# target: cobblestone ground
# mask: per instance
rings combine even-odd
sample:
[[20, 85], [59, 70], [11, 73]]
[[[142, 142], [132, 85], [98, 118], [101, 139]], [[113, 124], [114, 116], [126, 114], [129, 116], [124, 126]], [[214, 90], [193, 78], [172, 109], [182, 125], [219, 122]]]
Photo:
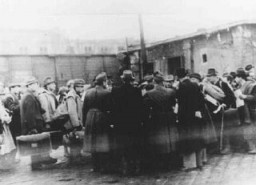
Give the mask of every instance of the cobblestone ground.
[[[136, 177], [122, 177], [115, 175], [110, 175], [95, 173], [91, 172], [91, 168], [90, 164], [86, 164], [73, 167], [64, 166], [60, 163], [59, 165], [40, 171], [32, 172], [29, 165], [29, 158], [21, 158], [21, 162], [14, 168], [9, 170], [0, 171], [0, 184], [3, 185], [57, 185], [73, 185], [87, 184], [91, 185], [106, 184], [113, 184], [117, 185], [121, 184], [150, 185], [206, 185], [256, 185], [256, 155], [251, 155], [240, 153], [235, 153], [233, 154], [221, 156], [222, 155], [211, 156], [208, 164], [204, 167], [202, 171], [197, 171], [185, 172], [181, 171], [163, 172], [156, 174], [144, 175]], [[62, 150], [58, 150], [58, 152], [54, 151], [52, 155], [61, 159], [62, 154]]]

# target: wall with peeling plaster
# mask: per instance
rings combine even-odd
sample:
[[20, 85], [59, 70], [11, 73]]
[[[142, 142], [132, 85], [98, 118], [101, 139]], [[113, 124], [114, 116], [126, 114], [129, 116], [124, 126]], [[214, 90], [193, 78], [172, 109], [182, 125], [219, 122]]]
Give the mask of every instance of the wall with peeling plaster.
[[[197, 72], [203, 75], [206, 73], [208, 68], [216, 68], [219, 73], [229, 72], [234, 71], [239, 67], [244, 67], [248, 64], [256, 65], [256, 24], [248, 24], [244, 25], [241, 25], [214, 32], [215, 33], [208, 33], [185, 39], [168, 43], [164, 43], [147, 49], [148, 57], [148, 62], [154, 63], [154, 70], [161, 70], [164, 74], [168, 74], [168, 62], [167, 62], [169, 58], [183, 56], [184, 60], [184, 66], [192, 71]], [[207, 61], [205, 64], [202, 57], [203, 53], [207, 55]]]

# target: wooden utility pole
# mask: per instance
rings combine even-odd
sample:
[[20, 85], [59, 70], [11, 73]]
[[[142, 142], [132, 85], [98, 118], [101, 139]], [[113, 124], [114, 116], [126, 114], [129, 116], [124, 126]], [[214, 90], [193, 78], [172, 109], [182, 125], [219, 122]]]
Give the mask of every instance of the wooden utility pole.
[[128, 51], [128, 46], [129, 48], [128, 43], [128, 38], [126, 36], [125, 40], [126, 48], [127, 53]]
[[143, 25], [142, 21], [142, 17], [139, 13], [139, 19], [140, 35], [140, 43], [141, 47], [140, 56], [140, 73], [139, 77], [140, 75], [140, 80], [142, 80], [144, 75], [144, 69], [146, 69], [147, 60], [146, 51], [144, 37]]

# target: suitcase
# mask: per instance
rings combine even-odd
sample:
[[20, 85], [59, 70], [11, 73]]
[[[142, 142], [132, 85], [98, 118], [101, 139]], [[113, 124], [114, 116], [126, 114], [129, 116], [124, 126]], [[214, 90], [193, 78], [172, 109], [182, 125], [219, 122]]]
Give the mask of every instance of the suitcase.
[[28, 156], [35, 155], [46, 154], [52, 151], [52, 145], [51, 140], [50, 133], [40, 133], [42, 134], [37, 134], [21, 136], [16, 137], [18, 151], [21, 156]]

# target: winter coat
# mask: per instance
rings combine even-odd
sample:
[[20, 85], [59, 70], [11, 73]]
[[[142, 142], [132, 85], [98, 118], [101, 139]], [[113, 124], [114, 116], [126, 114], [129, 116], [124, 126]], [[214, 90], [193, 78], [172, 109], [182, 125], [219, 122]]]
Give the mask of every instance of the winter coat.
[[51, 92], [44, 89], [42, 89], [42, 90], [38, 95], [38, 96], [42, 109], [46, 111], [45, 112], [43, 115], [44, 120], [46, 123], [50, 123], [53, 122], [53, 116], [58, 104], [55, 94]]
[[44, 124], [44, 120], [42, 115], [43, 113], [44, 115], [45, 111], [41, 109], [41, 107], [40, 103], [38, 99], [32, 92], [28, 91], [24, 94], [24, 95], [21, 100], [21, 105], [20, 109], [21, 113], [21, 131], [22, 135], [28, 135], [31, 130], [35, 129], [39, 132], [42, 132], [43, 130]]
[[180, 148], [181, 152], [186, 153], [194, 152], [195, 151], [201, 149], [204, 145], [204, 138], [202, 133], [203, 131], [203, 126], [204, 122], [202, 118], [196, 117], [196, 112], [202, 112], [202, 111], [204, 107], [204, 99], [199, 87], [199, 86], [191, 82], [187, 79], [183, 80], [185, 81], [180, 82], [178, 92], [177, 90], [178, 108], [178, 123], [180, 131]]
[[83, 103], [80, 97], [75, 91], [73, 88], [72, 91], [71, 89], [67, 95], [66, 101], [68, 109], [68, 111], [70, 119], [69, 123], [68, 123], [65, 125], [66, 129], [72, 129], [76, 127], [80, 127], [83, 126], [82, 117], [83, 119], [82, 111]]
[[134, 87], [130, 84], [123, 84], [119, 87], [113, 87], [111, 93], [113, 105], [112, 108], [112, 116], [114, 128], [114, 136], [116, 143], [116, 148], [122, 150], [126, 150], [131, 147], [134, 149], [128, 151], [137, 152], [141, 149], [140, 147], [142, 132], [142, 122], [144, 114], [144, 110], [142, 94], [139, 88]]
[[176, 123], [175, 116], [173, 110], [173, 106], [174, 108], [176, 102], [175, 99], [175, 94], [173, 90], [164, 87], [157, 84], [154, 89], [149, 91], [145, 94], [144, 99], [145, 108], [147, 111], [146, 117], [147, 117], [146, 121], [144, 125], [144, 129], [146, 137], [145, 140], [149, 150], [153, 152], [160, 153], [168, 153], [172, 152], [176, 150], [176, 145], [178, 141], [178, 131], [176, 127]]
[[84, 147], [84, 151], [93, 153], [96, 152], [106, 152], [110, 151], [110, 125], [109, 114], [111, 107], [111, 102], [110, 91], [107, 90], [102, 87], [98, 86], [95, 87], [95, 88], [88, 90], [85, 96], [83, 107], [83, 113], [85, 129]]

